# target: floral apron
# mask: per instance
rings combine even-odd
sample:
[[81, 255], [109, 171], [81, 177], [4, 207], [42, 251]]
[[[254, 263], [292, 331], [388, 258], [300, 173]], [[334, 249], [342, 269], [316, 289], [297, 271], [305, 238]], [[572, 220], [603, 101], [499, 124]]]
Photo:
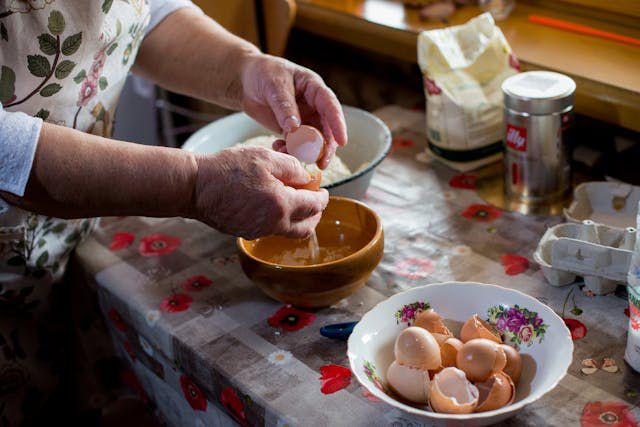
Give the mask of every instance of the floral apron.
[[[111, 136], [115, 106], [149, 21], [149, 0], [0, 0], [0, 101], [7, 111], [21, 111], [49, 122], [107, 137]], [[0, 215], [0, 425], [40, 424], [35, 418], [72, 404], [61, 395], [61, 390], [69, 390], [68, 379], [70, 360], [68, 345], [73, 339], [69, 326], [71, 305], [68, 288], [62, 279], [70, 253], [91, 229], [93, 221], [85, 219], [68, 221], [33, 214], [11, 207], [8, 212]]]

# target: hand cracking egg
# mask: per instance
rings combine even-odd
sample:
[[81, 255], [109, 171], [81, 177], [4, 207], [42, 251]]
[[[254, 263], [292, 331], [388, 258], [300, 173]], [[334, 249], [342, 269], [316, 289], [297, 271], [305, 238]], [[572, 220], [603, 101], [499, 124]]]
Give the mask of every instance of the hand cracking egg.
[[320, 131], [313, 127], [306, 125], [302, 125], [297, 129], [287, 134], [285, 140], [287, 153], [295, 157], [302, 162], [306, 164], [312, 164], [317, 162], [322, 156], [324, 149], [324, 139]]
[[321, 186], [322, 174], [319, 170], [317, 173], [311, 173], [310, 175], [311, 179], [310, 180], [307, 184], [299, 186], [292, 186], [297, 189], [301, 189], [313, 191], [319, 191]]

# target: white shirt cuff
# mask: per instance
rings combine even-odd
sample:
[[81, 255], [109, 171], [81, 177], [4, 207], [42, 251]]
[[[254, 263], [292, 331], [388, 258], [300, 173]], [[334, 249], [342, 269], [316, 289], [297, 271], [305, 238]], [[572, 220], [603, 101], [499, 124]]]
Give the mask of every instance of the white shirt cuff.
[[[0, 104], [0, 190], [23, 197], [32, 167], [40, 131], [43, 121], [39, 118], [33, 117], [21, 112], [6, 112]], [[0, 214], [8, 209], [8, 204], [0, 198]]]
[[202, 10], [190, 0], [151, 0], [150, 7], [150, 21], [145, 33], [148, 34], [163, 20], [170, 14], [179, 9], [187, 7], [200, 11], [202, 14]]

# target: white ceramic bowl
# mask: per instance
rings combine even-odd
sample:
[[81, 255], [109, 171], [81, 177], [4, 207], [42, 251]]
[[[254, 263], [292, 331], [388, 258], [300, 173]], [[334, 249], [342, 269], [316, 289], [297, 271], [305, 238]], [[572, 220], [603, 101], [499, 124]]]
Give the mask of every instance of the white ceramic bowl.
[[[448, 282], [418, 287], [395, 295], [380, 303], [364, 315], [355, 328], [348, 341], [348, 353], [351, 369], [360, 383], [375, 396], [390, 405], [426, 422], [441, 425], [479, 426], [493, 424], [508, 418], [527, 405], [537, 400], [554, 388], [565, 375], [572, 361], [573, 345], [569, 331], [560, 317], [548, 307], [535, 299], [520, 292], [493, 285], [468, 282]], [[422, 303], [427, 303], [447, 320], [459, 322], [458, 327], [471, 316], [477, 314], [495, 324], [498, 315], [510, 319], [513, 330], [519, 325], [518, 334], [511, 332], [500, 322], [504, 332], [505, 343], [518, 346], [523, 359], [523, 369], [514, 404], [493, 411], [458, 415], [436, 413], [403, 403], [386, 394], [383, 390], [386, 386], [386, 370], [393, 360], [393, 347], [396, 336], [412, 321], [412, 312]], [[454, 324], [449, 324], [457, 337], [459, 331]], [[536, 316], [532, 315], [526, 321], [528, 312], [535, 312]], [[510, 308], [518, 311], [522, 316], [513, 311], [509, 314]], [[502, 315], [502, 307], [506, 309]]]
[[[362, 199], [369, 185], [375, 168], [386, 156], [391, 146], [391, 134], [387, 126], [375, 116], [363, 110], [352, 107], [343, 106], [348, 134], [348, 144], [344, 147], [339, 147], [337, 153], [351, 171], [356, 172], [349, 177], [324, 187], [333, 195], [357, 199]], [[196, 132], [185, 142], [183, 149], [197, 153], [213, 153], [232, 146], [253, 137], [274, 134], [269, 130], [265, 128], [244, 113], [235, 113], [207, 125]], [[364, 164], [368, 165], [361, 169]]]

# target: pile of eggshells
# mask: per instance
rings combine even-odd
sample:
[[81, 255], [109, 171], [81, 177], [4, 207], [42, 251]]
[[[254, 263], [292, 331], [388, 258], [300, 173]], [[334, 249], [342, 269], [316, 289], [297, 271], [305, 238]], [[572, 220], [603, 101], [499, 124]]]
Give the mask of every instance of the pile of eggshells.
[[443, 322], [442, 317], [433, 309], [418, 312], [413, 326], [404, 329], [397, 337], [394, 348], [395, 360], [389, 367], [387, 373], [387, 381], [392, 391], [403, 399], [414, 403], [429, 404], [432, 410], [439, 413], [460, 414], [490, 411], [509, 405], [514, 401], [516, 390], [515, 386], [519, 381], [522, 368], [522, 361], [519, 352], [511, 346], [503, 344], [501, 337], [492, 326], [475, 315], [467, 319], [460, 332], [460, 339], [455, 338]]

